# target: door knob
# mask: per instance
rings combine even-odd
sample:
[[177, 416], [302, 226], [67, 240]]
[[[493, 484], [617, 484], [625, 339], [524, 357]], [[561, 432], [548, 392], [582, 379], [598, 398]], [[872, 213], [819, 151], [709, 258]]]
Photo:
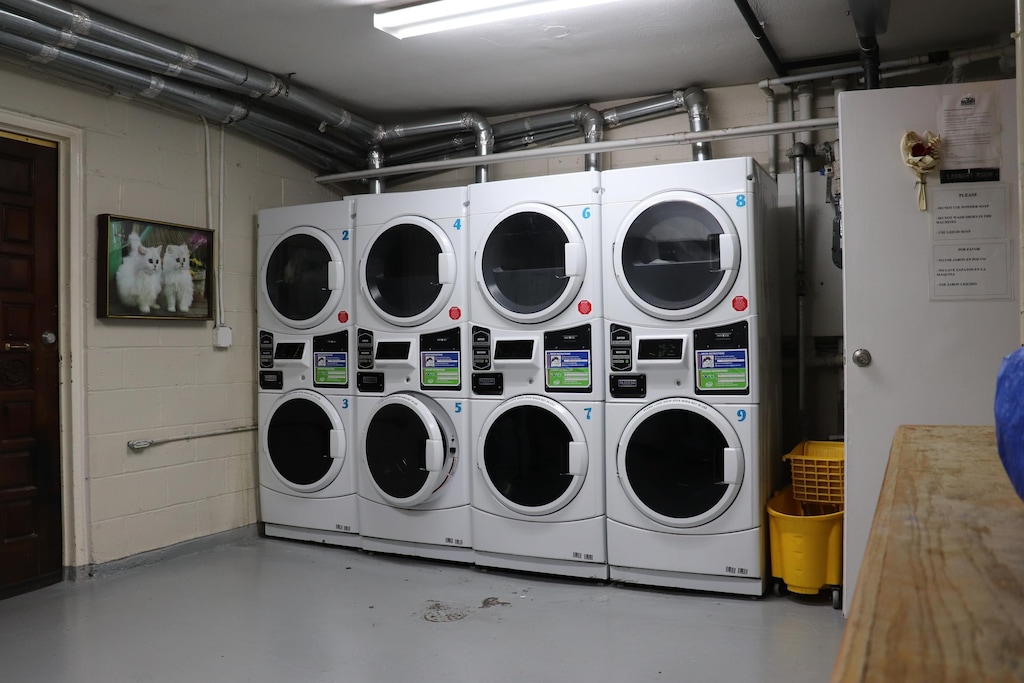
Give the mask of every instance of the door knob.
[[860, 367], [866, 367], [870, 365], [872, 361], [871, 353], [865, 349], [856, 349], [852, 355], [852, 359], [855, 364]]
[[44, 331], [41, 336], [41, 340], [44, 345], [51, 345], [55, 343], [57, 339], [57, 337], [55, 333], [51, 331]]

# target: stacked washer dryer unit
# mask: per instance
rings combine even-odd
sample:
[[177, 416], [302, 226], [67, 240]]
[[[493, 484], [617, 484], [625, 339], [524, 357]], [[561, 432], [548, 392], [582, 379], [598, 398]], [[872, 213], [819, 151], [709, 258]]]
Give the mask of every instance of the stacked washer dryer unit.
[[777, 185], [751, 158], [731, 159], [614, 170], [603, 172], [604, 290], [609, 376], [606, 410], [608, 547], [610, 577], [624, 582], [761, 596], [767, 584], [765, 507], [778, 459], [779, 385], [778, 298], [775, 220]]
[[597, 171], [477, 184], [469, 186], [470, 227], [475, 285], [471, 292], [472, 342], [471, 416], [475, 459], [473, 486], [474, 541], [477, 565], [587, 578], [607, 578], [604, 505], [603, 424], [604, 373], [600, 265], [600, 180]]
[[357, 336], [357, 409], [359, 440], [359, 509], [364, 549], [461, 562], [472, 562], [471, 497], [467, 358], [469, 354], [468, 305], [468, 247], [466, 219], [466, 187], [366, 195], [355, 197], [358, 263]]
[[354, 342], [352, 277], [354, 236], [350, 200], [259, 211], [257, 240], [258, 412], [260, 516], [266, 535], [358, 547], [357, 462], [355, 455], [354, 400], [349, 363]]

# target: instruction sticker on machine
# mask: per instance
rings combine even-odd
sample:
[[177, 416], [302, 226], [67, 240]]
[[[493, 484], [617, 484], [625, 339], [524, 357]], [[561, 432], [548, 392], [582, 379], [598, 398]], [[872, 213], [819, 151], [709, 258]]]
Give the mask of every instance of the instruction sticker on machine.
[[319, 386], [324, 385], [348, 386], [348, 352], [314, 352], [314, 383]]
[[460, 361], [460, 351], [426, 351], [420, 353], [421, 359], [421, 383], [425, 386], [459, 386], [461, 382]]
[[565, 350], [561, 351], [545, 351], [545, 364], [546, 386], [553, 388], [588, 388], [591, 384], [591, 352], [587, 350]]
[[697, 363], [700, 388], [704, 390], [743, 390], [748, 388], [749, 383], [747, 349], [732, 349], [730, 350], [719, 350], [697, 351]]

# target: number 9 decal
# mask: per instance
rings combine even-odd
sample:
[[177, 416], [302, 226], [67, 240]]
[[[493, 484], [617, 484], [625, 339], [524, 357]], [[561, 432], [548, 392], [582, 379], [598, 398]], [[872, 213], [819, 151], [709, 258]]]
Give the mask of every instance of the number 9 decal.
[[744, 422], [747, 418], [747, 410], [739, 409], [736, 414], [738, 422]]

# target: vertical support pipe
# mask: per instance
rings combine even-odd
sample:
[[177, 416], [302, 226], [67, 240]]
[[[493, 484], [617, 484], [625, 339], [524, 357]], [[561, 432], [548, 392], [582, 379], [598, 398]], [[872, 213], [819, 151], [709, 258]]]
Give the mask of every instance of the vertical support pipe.
[[861, 63], [864, 71], [865, 89], [879, 89], [879, 73], [880, 55], [877, 40], [874, 36], [860, 36]]
[[[383, 167], [384, 163], [384, 155], [382, 150], [378, 146], [369, 150], [367, 157], [368, 168], [373, 169], [379, 169]], [[381, 194], [384, 190], [384, 182], [383, 178], [378, 176], [369, 178], [369, 194]]]
[[[808, 120], [813, 118], [814, 98], [814, 85], [810, 82], [803, 82], [798, 85], [796, 89], [797, 99], [797, 120]], [[796, 141], [808, 146], [813, 144], [811, 131], [801, 131], [796, 136]]]
[[807, 146], [799, 142], [793, 146], [793, 162], [795, 174], [796, 247], [795, 279], [797, 302], [797, 320], [798, 374], [798, 426], [800, 439], [804, 441], [807, 437], [806, 384], [807, 352], [806, 334], [806, 238], [804, 176], [805, 157], [808, 151]]
[[[777, 137], [775, 134], [767, 135], [768, 141], [768, 171], [772, 178], [777, 178], [778, 172], [778, 149]], [[771, 124], [777, 122], [777, 115], [775, 93], [773, 89], [764, 85], [761, 89], [765, 93], [767, 110], [767, 123]]]

